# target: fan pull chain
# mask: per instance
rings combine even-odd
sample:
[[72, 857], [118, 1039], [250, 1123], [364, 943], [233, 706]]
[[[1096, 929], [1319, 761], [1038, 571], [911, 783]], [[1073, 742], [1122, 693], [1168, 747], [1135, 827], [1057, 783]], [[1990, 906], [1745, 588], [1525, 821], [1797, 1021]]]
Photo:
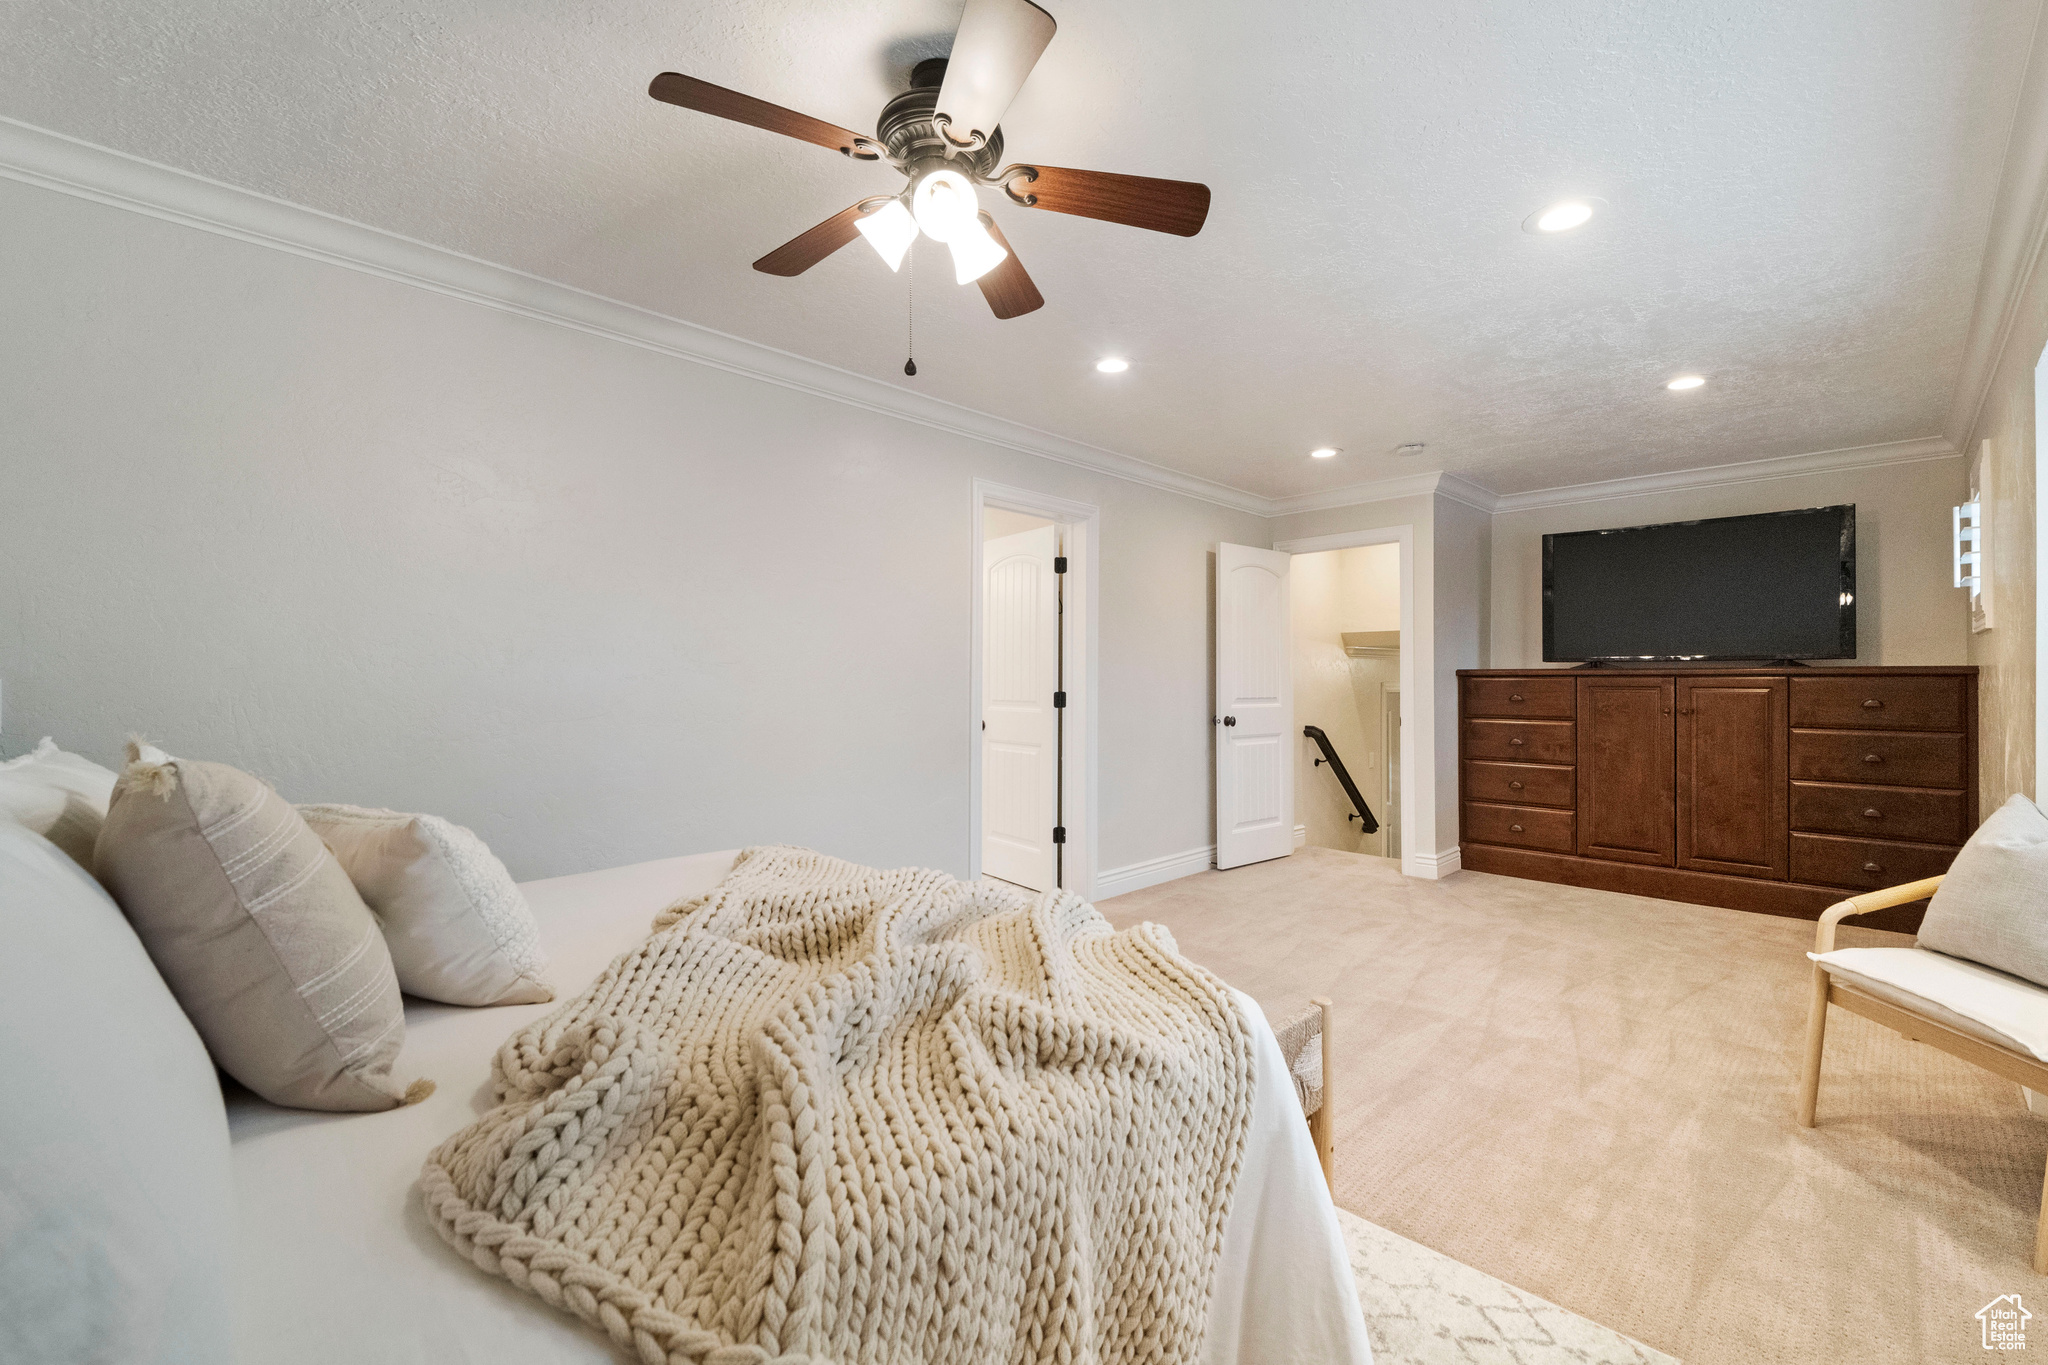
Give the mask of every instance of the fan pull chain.
[[914, 358], [914, 305], [915, 259], [916, 242], [914, 238], [909, 249], [906, 267], [908, 278], [907, 338], [906, 348], [907, 356], [904, 371], [905, 375], [914, 377], [918, 373]]

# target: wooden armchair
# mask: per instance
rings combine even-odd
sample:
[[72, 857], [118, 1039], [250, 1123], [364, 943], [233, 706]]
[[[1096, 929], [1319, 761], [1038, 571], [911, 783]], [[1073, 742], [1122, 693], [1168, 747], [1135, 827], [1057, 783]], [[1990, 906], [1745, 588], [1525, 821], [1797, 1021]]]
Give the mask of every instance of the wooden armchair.
[[[1903, 989], [1879, 987], [1882, 997], [1862, 978], [1836, 979], [1842, 968], [1815, 961], [1799, 1113], [1801, 1126], [1814, 1127], [1828, 1007], [1831, 1003], [2035, 1091], [2048, 1092], [2048, 1062], [1993, 1040], [1990, 1030], [1932, 1001], [1922, 1001]], [[1837, 925], [1848, 917], [1903, 905], [1932, 895], [1943, 879], [1935, 877], [1847, 899], [1827, 909], [1818, 922], [1814, 955], [1833, 953]], [[2032, 1265], [2036, 1273], [2048, 1274], [2048, 1172], [2044, 1172], [2043, 1211], [2038, 1225]], [[1923, 952], [1916, 948], [1893, 952]]]

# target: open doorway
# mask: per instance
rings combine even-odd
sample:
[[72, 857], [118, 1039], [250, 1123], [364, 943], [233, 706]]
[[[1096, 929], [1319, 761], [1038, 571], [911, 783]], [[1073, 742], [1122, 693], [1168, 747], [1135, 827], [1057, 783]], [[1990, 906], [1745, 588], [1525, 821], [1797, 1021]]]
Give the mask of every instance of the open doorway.
[[1292, 558], [1290, 615], [1294, 690], [1296, 843], [1390, 858], [1400, 857], [1401, 547], [1394, 542], [1297, 554]]
[[974, 516], [970, 875], [992, 877], [1035, 892], [1062, 887], [1085, 896], [1093, 895], [1094, 695], [1095, 508], [977, 481]]

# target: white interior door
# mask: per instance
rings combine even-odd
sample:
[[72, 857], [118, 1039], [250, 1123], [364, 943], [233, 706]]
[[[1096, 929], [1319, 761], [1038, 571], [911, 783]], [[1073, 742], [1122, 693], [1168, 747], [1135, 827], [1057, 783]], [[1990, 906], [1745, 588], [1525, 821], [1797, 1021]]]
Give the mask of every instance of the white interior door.
[[1289, 554], [1222, 543], [1217, 553], [1216, 754], [1216, 862], [1219, 869], [1285, 856], [1292, 851], [1294, 775], [1293, 768]]
[[984, 551], [984, 615], [982, 797], [982, 873], [1035, 890], [1049, 890], [1055, 883], [1055, 830], [1058, 770], [1057, 729], [1054, 694], [1058, 684], [1058, 626], [1055, 576], [1056, 528], [1050, 525], [985, 542]]

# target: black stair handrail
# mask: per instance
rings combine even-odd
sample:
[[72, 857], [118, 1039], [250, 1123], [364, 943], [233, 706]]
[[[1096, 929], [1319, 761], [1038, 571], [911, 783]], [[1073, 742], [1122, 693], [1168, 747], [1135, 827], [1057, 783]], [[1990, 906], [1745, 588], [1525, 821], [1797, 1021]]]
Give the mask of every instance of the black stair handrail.
[[1327, 761], [1356, 810], [1362, 823], [1362, 833], [1369, 834], [1377, 832], [1381, 827], [1358, 790], [1324, 731], [1316, 725], [1306, 725], [1303, 734], [1316, 743], [1323, 756], [1317, 763]]

